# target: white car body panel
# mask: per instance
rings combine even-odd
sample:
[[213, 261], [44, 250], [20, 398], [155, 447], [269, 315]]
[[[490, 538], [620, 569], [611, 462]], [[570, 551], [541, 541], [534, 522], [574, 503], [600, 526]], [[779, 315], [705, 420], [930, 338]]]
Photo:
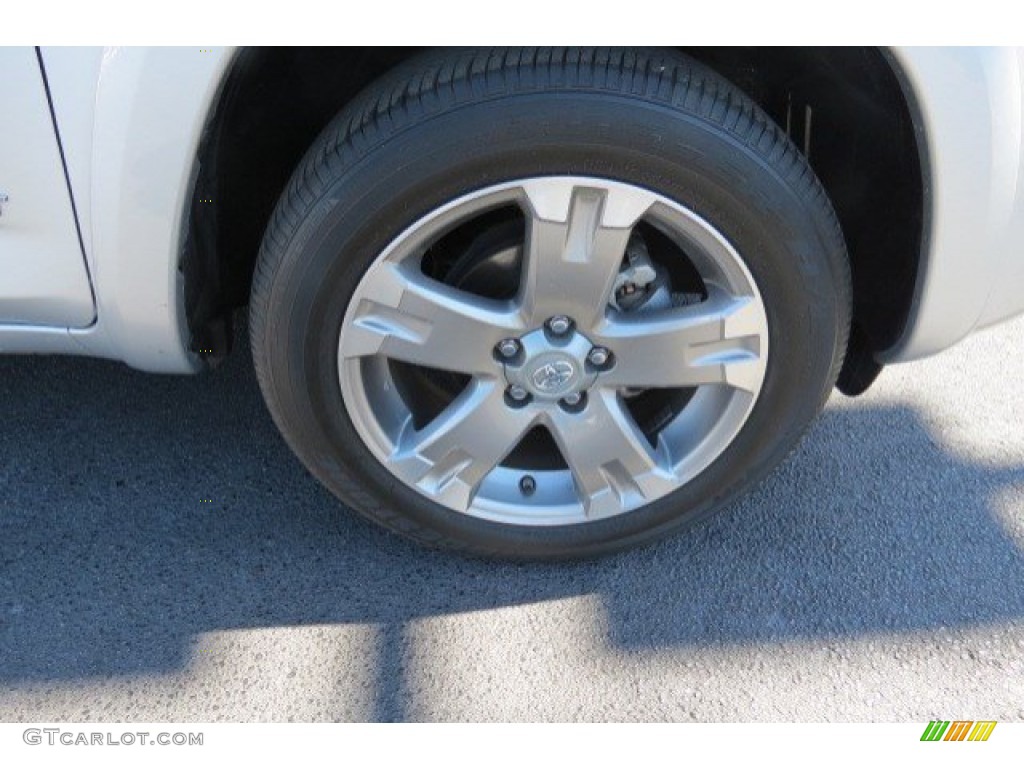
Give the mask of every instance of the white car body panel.
[[5, 75], [0, 81], [0, 192], [10, 196], [0, 215], [0, 322], [44, 326], [90, 326], [95, 316], [93, 298], [77, 233], [74, 214], [48, 102], [35, 50], [31, 47], [0, 48], [0, 69]]
[[128, 364], [145, 370], [183, 372], [199, 369], [200, 361], [187, 351], [188, 335], [183, 309], [183, 287], [179, 272], [184, 217], [190, 197], [200, 136], [232, 54], [221, 49], [117, 48], [105, 52], [97, 83], [93, 128], [91, 191], [93, 272], [99, 313], [103, 321], [104, 341]]
[[1022, 120], [1022, 48], [905, 48], [892, 51], [914, 100], [921, 123], [917, 130], [925, 145], [926, 198], [930, 201], [914, 308], [901, 341], [883, 355], [884, 362], [902, 362], [938, 353], [959, 341], [976, 328], [988, 325], [1024, 311], [1024, 189], [1020, 186], [1024, 171]]
[[187, 350], [188, 335], [183, 312], [182, 287], [178, 269], [185, 212], [192, 184], [200, 135], [233, 54], [232, 49], [119, 48], [97, 49], [44, 49], [43, 55], [63, 136], [67, 133], [65, 153], [80, 216], [88, 221], [82, 228], [97, 302], [97, 323], [83, 330], [0, 325], [0, 352], [61, 352], [115, 358], [144, 371], [190, 373], [202, 368], [199, 358]]
[[[96, 323], [76, 330], [85, 315], [69, 311], [59, 329], [24, 316], [19, 323], [0, 324], [0, 352], [61, 352], [114, 358], [145, 370], [186, 374], [201, 368], [201, 361], [189, 351], [178, 265], [200, 138], [234, 55], [234, 49], [115, 48], [111, 49], [43, 49], [43, 53], [96, 298]], [[927, 210], [915, 302], [902, 338], [881, 357], [888, 364], [939, 353], [976, 329], [1024, 311], [1024, 195], [1021, 188], [1024, 160], [1023, 49], [1003, 48], [923, 49], [896, 47], [889, 52], [918, 117], [918, 134], [923, 146]], [[80, 285], [54, 288], [63, 301], [82, 295]], [[8, 221], [0, 217], [0, 238]]]

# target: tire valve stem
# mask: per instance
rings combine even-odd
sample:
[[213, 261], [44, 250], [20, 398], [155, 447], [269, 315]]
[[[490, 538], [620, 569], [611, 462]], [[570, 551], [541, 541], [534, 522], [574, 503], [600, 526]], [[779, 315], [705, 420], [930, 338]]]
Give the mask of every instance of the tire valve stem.
[[528, 496], [532, 495], [536, 489], [536, 482], [533, 476], [529, 475], [524, 475], [519, 482], [519, 487], [523, 495]]

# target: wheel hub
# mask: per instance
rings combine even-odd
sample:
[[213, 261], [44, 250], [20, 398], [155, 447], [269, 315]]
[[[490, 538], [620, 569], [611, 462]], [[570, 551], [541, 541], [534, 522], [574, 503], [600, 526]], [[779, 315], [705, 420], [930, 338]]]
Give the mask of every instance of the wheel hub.
[[518, 354], [511, 359], [503, 360], [505, 379], [510, 388], [518, 387], [527, 392], [531, 400], [540, 403], [554, 403], [570, 395], [583, 393], [594, 384], [599, 372], [596, 368], [588, 363], [587, 358], [593, 346], [582, 333], [571, 330], [558, 337], [546, 328], [540, 328], [520, 337]]

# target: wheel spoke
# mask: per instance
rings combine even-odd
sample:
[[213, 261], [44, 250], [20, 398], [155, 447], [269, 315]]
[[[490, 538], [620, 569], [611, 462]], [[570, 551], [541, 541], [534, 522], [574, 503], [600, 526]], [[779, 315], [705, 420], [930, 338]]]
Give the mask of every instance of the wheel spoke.
[[757, 391], [764, 373], [767, 330], [763, 310], [753, 297], [738, 297], [710, 284], [707, 301], [690, 306], [658, 312], [629, 314], [621, 313], [605, 321], [593, 336], [595, 342], [613, 348], [616, 364], [600, 378], [604, 386], [656, 388], [683, 387], [720, 383], [751, 392]]
[[579, 413], [555, 412], [551, 418], [551, 431], [572, 473], [579, 497], [588, 520], [610, 516], [641, 505], [671, 491], [675, 485], [672, 473], [663, 466], [664, 458], [652, 449], [615, 392], [608, 390], [598, 390], [593, 392], [585, 409]]
[[536, 179], [523, 186], [529, 206], [524, 277], [521, 299], [528, 324], [535, 326], [551, 315], [569, 315], [583, 328], [588, 328], [603, 316], [615, 278], [619, 271], [632, 227], [654, 202], [655, 196], [638, 188], [609, 184], [605, 186], [578, 186], [564, 179]]
[[351, 324], [342, 336], [340, 351], [344, 358], [381, 354], [394, 359], [445, 370], [469, 374], [493, 375], [496, 371], [492, 350], [499, 340], [522, 331], [519, 314], [510, 303], [494, 301], [463, 292], [393, 264], [387, 264], [372, 272]]
[[464, 510], [469, 507], [481, 482], [517, 445], [536, 420], [536, 413], [527, 408], [509, 408], [505, 403], [501, 383], [487, 380], [474, 380], [444, 411], [422, 430], [406, 429], [390, 459], [389, 468], [405, 481], [445, 504]]

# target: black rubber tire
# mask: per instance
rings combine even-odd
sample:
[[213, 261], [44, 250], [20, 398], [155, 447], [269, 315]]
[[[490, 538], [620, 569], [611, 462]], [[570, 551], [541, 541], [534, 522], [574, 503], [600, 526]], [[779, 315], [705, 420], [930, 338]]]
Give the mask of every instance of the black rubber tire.
[[[383, 526], [424, 543], [490, 556], [535, 559], [586, 557], [650, 542], [720, 509], [782, 461], [823, 406], [835, 382], [846, 347], [852, 299], [845, 244], [829, 201], [803, 155], [752, 101], [717, 74], [677, 52], [600, 49], [481, 49], [432, 52], [403, 65], [348, 105], [326, 129], [297, 168], [268, 226], [256, 267], [251, 300], [251, 341], [258, 379], [275, 422], [304, 465], [346, 504]], [[347, 303], [368, 266], [402, 230], [437, 207], [474, 189], [520, 177], [567, 174], [617, 179], [650, 188], [696, 211], [730, 239], [756, 279], [767, 309], [771, 347], [763, 390], [745, 425], [724, 453], [696, 478], [668, 496], [627, 514], [581, 525], [526, 527], [487, 522], [437, 505], [397, 480], [367, 449], [346, 416], [337, 374], [337, 340]]]

